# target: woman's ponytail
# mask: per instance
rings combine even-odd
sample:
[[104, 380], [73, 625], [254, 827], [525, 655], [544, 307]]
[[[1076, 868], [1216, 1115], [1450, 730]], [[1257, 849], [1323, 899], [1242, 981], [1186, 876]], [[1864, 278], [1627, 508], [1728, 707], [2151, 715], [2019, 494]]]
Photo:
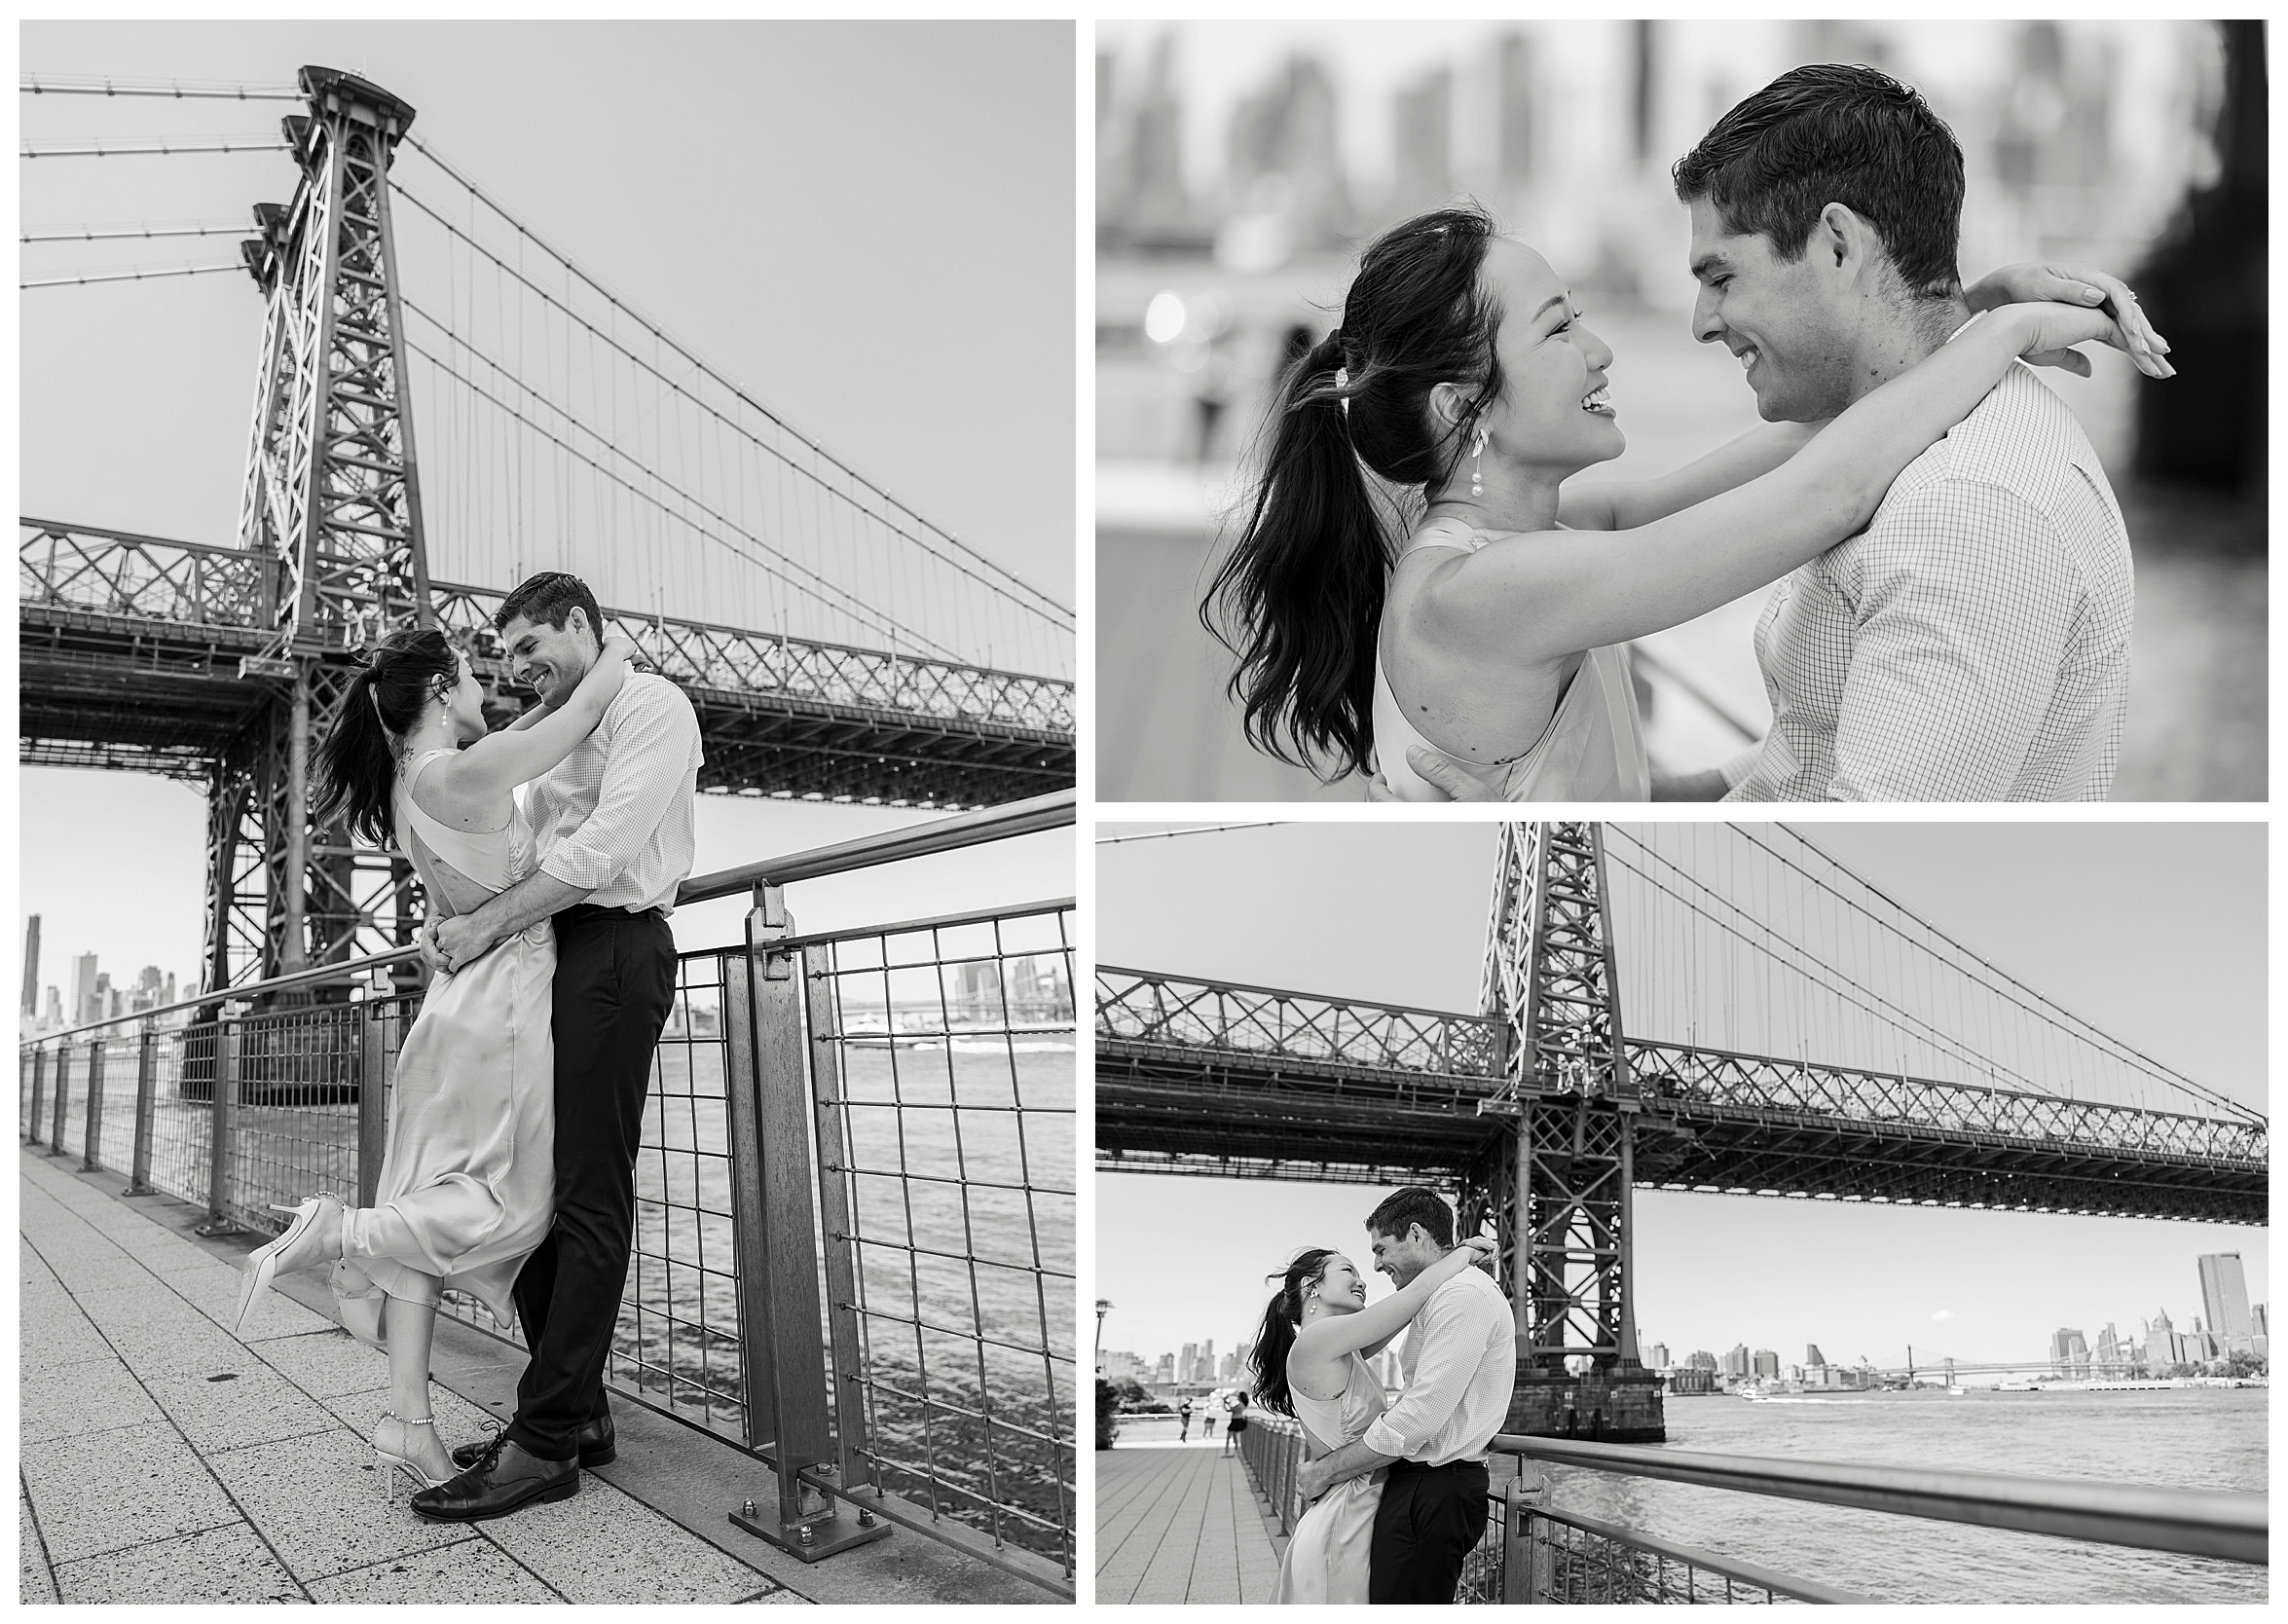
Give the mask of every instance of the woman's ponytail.
[[1337, 1255], [1332, 1249], [1314, 1248], [1299, 1253], [1283, 1273], [1279, 1291], [1270, 1300], [1247, 1358], [1257, 1404], [1292, 1419], [1294, 1411], [1286, 1365], [1300, 1327], [1304, 1292], [1323, 1274], [1327, 1261]]
[[1338, 328], [1291, 368], [1267, 427], [1268, 441], [1244, 532], [1220, 568], [1200, 608], [1203, 624], [1239, 656], [1226, 689], [1242, 703], [1245, 734], [1259, 749], [1333, 779], [1364, 765], [1372, 751], [1373, 651], [1389, 572], [1389, 545], [1350, 438], [1342, 333]]

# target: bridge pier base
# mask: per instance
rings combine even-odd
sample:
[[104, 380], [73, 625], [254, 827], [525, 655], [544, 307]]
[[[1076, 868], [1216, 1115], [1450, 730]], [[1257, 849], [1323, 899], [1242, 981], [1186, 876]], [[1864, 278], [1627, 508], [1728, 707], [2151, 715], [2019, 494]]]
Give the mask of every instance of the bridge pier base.
[[1520, 1366], [1503, 1430], [1515, 1434], [1634, 1444], [1666, 1442], [1662, 1378], [1644, 1369], [1597, 1370], [1580, 1377]]

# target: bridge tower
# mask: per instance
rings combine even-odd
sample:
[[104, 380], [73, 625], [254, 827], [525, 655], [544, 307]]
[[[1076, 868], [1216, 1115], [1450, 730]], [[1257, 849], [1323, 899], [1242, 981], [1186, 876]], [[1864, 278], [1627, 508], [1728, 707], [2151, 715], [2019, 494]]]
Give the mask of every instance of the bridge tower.
[[244, 659], [240, 676], [265, 683], [267, 695], [214, 767], [209, 802], [205, 983], [209, 990], [410, 942], [417, 919], [409, 866], [354, 847], [340, 824], [314, 830], [309, 814], [313, 747], [331, 728], [366, 643], [393, 623], [432, 623], [387, 179], [388, 165], [415, 110], [383, 89], [336, 69], [304, 66], [298, 80], [310, 109], [283, 121], [284, 135], [303, 171], [291, 204], [256, 206], [257, 237], [241, 243], [241, 254], [267, 304], [240, 518], [240, 546], [267, 561], [263, 613], [273, 639], [262, 654]]
[[1490, 1218], [1502, 1240], [1501, 1274], [1517, 1314], [1520, 1365], [1506, 1429], [1532, 1435], [1576, 1435], [1615, 1441], [1659, 1441], [1665, 1437], [1660, 1381], [1640, 1363], [1631, 1298], [1634, 1154], [1641, 1108], [1623, 1050], [1621, 1012], [1600, 828], [1578, 823], [1502, 824], [1487, 943], [1482, 1009], [1502, 1022], [1504, 1088], [1480, 1110], [1508, 1118], [1508, 1129], [1464, 1180], [1461, 1220], [1469, 1231]]

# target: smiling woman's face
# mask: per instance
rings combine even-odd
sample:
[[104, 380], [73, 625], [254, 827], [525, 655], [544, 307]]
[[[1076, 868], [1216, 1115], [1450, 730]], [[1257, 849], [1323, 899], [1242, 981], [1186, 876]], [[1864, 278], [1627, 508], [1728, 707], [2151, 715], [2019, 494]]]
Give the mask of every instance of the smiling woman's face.
[[[1513, 239], [1500, 237], [1490, 243], [1480, 274], [1481, 287], [1499, 305], [1503, 316], [1496, 343], [1502, 373], [1502, 393], [1483, 410], [1478, 421], [1490, 436], [1486, 456], [1571, 470], [1619, 456], [1626, 443], [1605, 388], [1613, 352], [1581, 319], [1569, 290], [1539, 253]], [[1472, 442], [1465, 441], [1459, 473], [1466, 478]]]
[[1350, 1312], [1364, 1308], [1366, 1300], [1366, 1285], [1363, 1277], [1350, 1260], [1341, 1254], [1333, 1254], [1326, 1260], [1312, 1295], [1330, 1311]]

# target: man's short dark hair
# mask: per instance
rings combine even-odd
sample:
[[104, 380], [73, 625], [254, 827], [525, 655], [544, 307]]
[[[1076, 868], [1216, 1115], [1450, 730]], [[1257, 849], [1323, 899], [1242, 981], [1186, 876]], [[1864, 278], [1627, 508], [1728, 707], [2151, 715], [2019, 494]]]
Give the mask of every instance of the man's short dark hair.
[[1904, 283], [1919, 297], [1946, 296], [1960, 284], [1957, 257], [1965, 180], [1964, 158], [1954, 135], [1918, 92], [1875, 69], [1858, 65], [1815, 64], [1792, 69], [1732, 108], [1672, 170], [1678, 196], [1683, 203], [1706, 197], [1731, 235], [1765, 235], [1784, 263], [1799, 259], [1826, 204], [1839, 202], [1872, 225]]
[[509, 592], [493, 618], [494, 629], [502, 631], [509, 622], [520, 617], [536, 624], [544, 623], [559, 631], [565, 629], [571, 609], [577, 608], [585, 612], [591, 634], [601, 643], [604, 631], [603, 618], [596, 600], [583, 581], [568, 572], [542, 572], [526, 578]]
[[1384, 1199], [1369, 1215], [1365, 1224], [1370, 1235], [1403, 1239], [1413, 1225], [1419, 1224], [1438, 1246], [1450, 1249], [1453, 1243], [1453, 1213], [1445, 1200], [1429, 1188], [1405, 1186]]

